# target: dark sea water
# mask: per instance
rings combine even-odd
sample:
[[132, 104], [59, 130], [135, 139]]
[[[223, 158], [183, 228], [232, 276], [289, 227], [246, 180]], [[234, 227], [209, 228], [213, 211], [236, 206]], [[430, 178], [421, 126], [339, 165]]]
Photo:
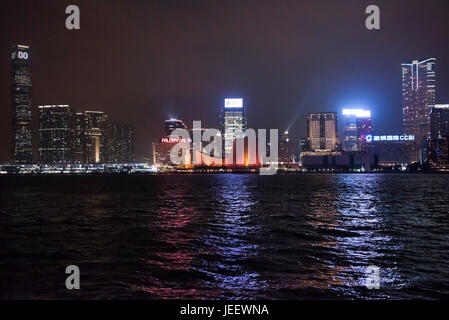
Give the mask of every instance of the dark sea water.
[[[274, 176], [244, 175], [95, 175], [77, 176], [0, 176], [0, 298], [5, 299], [358, 299], [392, 298], [397, 299], [449, 298], [449, 175], [379, 174], [311, 174], [285, 175], [279, 174]], [[65, 267], [76, 264], [81, 270], [81, 290], [71, 292], [65, 288]], [[380, 290], [367, 290], [365, 269], [371, 265], [380, 267]]]

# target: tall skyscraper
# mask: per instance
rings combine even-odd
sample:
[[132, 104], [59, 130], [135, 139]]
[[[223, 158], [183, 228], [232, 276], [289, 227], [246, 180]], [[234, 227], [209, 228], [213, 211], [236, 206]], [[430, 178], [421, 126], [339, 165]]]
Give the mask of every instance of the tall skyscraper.
[[112, 123], [110, 133], [110, 141], [109, 162], [116, 163], [131, 163], [135, 161], [134, 150], [134, 130], [133, 126], [121, 123]]
[[246, 117], [245, 108], [243, 104], [243, 99], [225, 99], [224, 107], [221, 112], [220, 119], [220, 125], [222, 134], [223, 142], [223, 157], [228, 157], [231, 153], [234, 145], [234, 141], [238, 138], [243, 138], [243, 134], [240, 134], [245, 131], [247, 127], [247, 121]]
[[174, 119], [170, 119], [165, 121], [165, 134], [166, 136], [170, 136], [173, 130], [178, 129], [186, 129], [187, 131], [187, 127], [182, 120]]
[[320, 151], [335, 151], [337, 146], [338, 141], [337, 128], [337, 114], [332, 112], [325, 113], [309, 114], [307, 122], [308, 138], [308, 145], [311, 151], [317, 152]]
[[280, 139], [279, 146], [278, 162], [282, 164], [288, 164], [293, 162], [293, 146], [288, 135], [288, 131], [285, 131], [282, 135]]
[[76, 113], [71, 116], [71, 120], [72, 138], [71, 140], [72, 144], [71, 146], [73, 159], [74, 163], [78, 163], [79, 164], [87, 162], [86, 157], [86, 141], [87, 137], [86, 126], [86, 118], [84, 113]]
[[432, 58], [421, 61], [416, 60], [411, 63], [406, 63], [402, 64], [402, 92], [403, 120], [404, 130], [405, 134], [414, 135], [417, 142], [418, 148], [422, 147], [429, 136], [430, 138], [430, 106], [435, 105], [436, 83], [435, 64], [437, 59]]
[[71, 135], [70, 120], [70, 111], [68, 105], [48, 105], [46, 106], [39, 106], [39, 162], [44, 164], [57, 163], [66, 163], [71, 161], [71, 146], [70, 139]]
[[87, 163], [103, 163], [108, 161], [108, 144], [109, 140], [108, 131], [108, 116], [102, 112], [98, 111], [85, 111], [84, 115], [85, 117], [85, 128], [86, 132], [85, 134], [86, 138], [85, 157]]
[[12, 130], [11, 153], [12, 162], [18, 164], [32, 163], [33, 159], [32, 144], [31, 111], [32, 107], [31, 92], [32, 85], [31, 78], [31, 55], [29, 46], [17, 45], [12, 48]]
[[430, 131], [432, 139], [437, 139], [443, 137], [449, 138], [449, 104], [439, 104], [430, 107]]
[[430, 138], [427, 142], [427, 159], [433, 168], [444, 168], [449, 169], [449, 104], [444, 105], [440, 104], [438, 105], [430, 106]]
[[344, 125], [343, 150], [349, 152], [358, 151], [362, 151], [364, 147], [365, 143], [365, 137], [371, 134], [372, 129], [371, 118], [371, 113], [369, 110], [357, 109], [343, 109]]

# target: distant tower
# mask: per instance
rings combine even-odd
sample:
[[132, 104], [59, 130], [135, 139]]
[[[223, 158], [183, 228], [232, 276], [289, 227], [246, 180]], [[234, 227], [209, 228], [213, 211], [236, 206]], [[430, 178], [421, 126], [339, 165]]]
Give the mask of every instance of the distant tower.
[[71, 116], [72, 139], [71, 143], [72, 154], [74, 163], [81, 164], [86, 162], [86, 141], [87, 137], [86, 128], [86, 118], [84, 113], [76, 113]]
[[431, 106], [430, 111], [431, 135], [431, 139], [438, 139], [442, 137], [449, 138], [449, 104], [439, 104], [437, 105]]
[[288, 135], [288, 131], [286, 131], [282, 134], [279, 145], [279, 149], [278, 162], [282, 164], [289, 164], [289, 163], [293, 162], [293, 148], [292, 144]]
[[337, 131], [337, 114], [332, 112], [328, 112], [326, 113], [321, 113], [309, 114], [307, 119], [308, 137], [308, 145], [311, 151], [335, 151], [337, 147], [338, 140]]
[[109, 141], [108, 128], [108, 116], [102, 112], [98, 111], [84, 111], [85, 123], [85, 128], [86, 144], [84, 152], [86, 161], [88, 163], [104, 163], [108, 161], [108, 145]]
[[131, 163], [135, 161], [134, 152], [134, 127], [127, 124], [115, 122], [111, 124], [110, 137], [109, 146], [110, 144], [109, 157], [109, 162], [116, 163]]
[[371, 117], [371, 113], [369, 110], [357, 109], [343, 109], [344, 125], [343, 150], [348, 152], [355, 151], [362, 151], [365, 144], [365, 137], [370, 134], [372, 130]]
[[419, 147], [422, 147], [425, 141], [430, 135], [430, 106], [435, 105], [436, 81], [435, 67], [436, 59], [432, 58], [421, 61], [416, 60], [411, 63], [406, 63], [402, 64], [402, 94], [403, 120], [404, 130], [405, 134], [414, 135]]
[[12, 48], [12, 123], [11, 159], [13, 163], [22, 164], [32, 163], [33, 159], [32, 144], [31, 111], [32, 108], [31, 93], [32, 84], [31, 79], [31, 56], [29, 46], [17, 45]]
[[176, 129], [186, 129], [187, 131], [187, 127], [182, 120], [175, 119], [171, 118], [173, 119], [166, 120], [165, 123], [165, 134], [167, 137], [171, 135], [172, 131], [173, 131]]
[[220, 117], [220, 125], [222, 134], [223, 142], [223, 157], [228, 157], [233, 149], [235, 139], [243, 137], [243, 135], [239, 134], [239, 131], [243, 133], [247, 127], [247, 121], [245, 112], [245, 108], [243, 104], [243, 99], [225, 99], [225, 103], [222, 109]]
[[66, 163], [71, 161], [71, 139], [70, 111], [68, 105], [48, 105], [44, 106], [39, 106], [39, 163], [47, 164], [58, 163]]

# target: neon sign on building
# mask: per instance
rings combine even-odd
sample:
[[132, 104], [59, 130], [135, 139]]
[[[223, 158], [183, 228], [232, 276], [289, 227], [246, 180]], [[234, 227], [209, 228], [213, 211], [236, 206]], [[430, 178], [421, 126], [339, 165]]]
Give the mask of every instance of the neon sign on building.
[[365, 141], [369, 143], [374, 142], [394, 141], [415, 141], [415, 136], [413, 135], [408, 135], [402, 134], [404, 135], [368, 135], [365, 137]]
[[225, 99], [225, 108], [242, 108], [243, 106], [243, 99], [239, 98], [240, 99]]
[[159, 141], [161, 141], [161, 143], [175, 144], [184, 143], [190, 143], [193, 141], [189, 138], [190, 139], [178, 138], [163, 138]]

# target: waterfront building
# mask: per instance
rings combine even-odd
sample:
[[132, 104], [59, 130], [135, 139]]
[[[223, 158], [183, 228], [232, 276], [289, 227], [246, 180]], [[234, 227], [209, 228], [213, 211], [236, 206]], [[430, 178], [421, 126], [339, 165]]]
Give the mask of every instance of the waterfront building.
[[176, 129], [186, 129], [187, 131], [187, 127], [182, 120], [174, 119], [173, 118], [165, 121], [165, 134], [167, 137], [171, 135], [172, 131]]
[[104, 163], [108, 161], [108, 145], [109, 141], [108, 130], [108, 116], [104, 112], [98, 111], [84, 111], [85, 137], [85, 142], [84, 155], [86, 163]]
[[247, 127], [247, 122], [245, 108], [243, 104], [243, 99], [239, 98], [240, 99], [225, 99], [224, 105], [221, 111], [220, 118], [220, 128], [222, 133], [223, 145], [223, 155], [226, 159], [231, 156], [234, 143], [237, 138], [243, 138], [243, 133]]
[[425, 145], [426, 139], [430, 137], [430, 106], [435, 105], [436, 85], [436, 75], [435, 70], [436, 58], [432, 58], [420, 61], [416, 60], [409, 63], [402, 63], [402, 97], [403, 117], [404, 133], [415, 136], [418, 149], [422, 148]]
[[281, 164], [289, 164], [293, 162], [294, 155], [293, 154], [293, 146], [288, 135], [288, 131], [285, 131], [282, 135], [280, 139], [279, 145], [278, 162]]
[[430, 137], [427, 141], [427, 159], [429, 164], [435, 169], [439, 170], [444, 169], [445, 171], [449, 170], [449, 153], [448, 151], [449, 147], [448, 143], [449, 139], [449, 104], [442, 105], [441, 103], [430, 107]]
[[449, 137], [441, 137], [434, 139], [429, 139], [427, 148], [428, 152], [428, 160], [430, 164], [433, 168], [445, 168], [449, 169]]
[[374, 159], [373, 162], [378, 166], [385, 166], [389, 167], [396, 166], [406, 166], [416, 161], [415, 160], [414, 153], [416, 149], [416, 141], [414, 135], [402, 134], [391, 134], [389, 135], [368, 135], [365, 137], [366, 149], [367, 154]]
[[116, 163], [131, 163], [135, 161], [134, 148], [134, 130], [133, 126], [127, 124], [115, 122], [111, 124], [109, 146], [110, 144], [109, 155], [109, 162]]
[[430, 139], [437, 139], [441, 137], [449, 137], [449, 104], [438, 104], [430, 107]]
[[12, 130], [11, 153], [11, 159], [14, 164], [29, 164], [33, 161], [31, 115], [32, 106], [31, 91], [32, 87], [31, 76], [31, 54], [29, 46], [17, 45], [12, 48], [12, 94], [11, 92], [12, 101], [11, 105], [12, 109]]
[[343, 150], [349, 152], [356, 152], [364, 150], [365, 145], [364, 141], [366, 136], [371, 134], [372, 129], [371, 120], [371, 113], [369, 110], [359, 109], [343, 109], [344, 124], [343, 141]]
[[338, 142], [337, 127], [337, 114], [333, 112], [326, 112], [324, 113], [319, 113], [309, 114], [307, 121], [308, 141], [308, 146], [310, 149], [310, 151], [317, 152], [330, 151], [328, 152], [336, 151]]
[[81, 164], [86, 162], [86, 158], [85, 154], [87, 134], [86, 131], [86, 119], [84, 113], [76, 113], [71, 115], [71, 125], [72, 133], [71, 146], [73, 161], [74, 163]]
[[70, 109], [68, 105], [46, 105], [44, 106], [39, 106], [39, 146], [38, 150], [39, 158], [39, 163], [43, 164], [66, 163], [70, 162], [72, 160], [71, 153], [71, 144], [70, 140], [71, 136], [70, 119]]
[[[173, 147], [178, 144], [184, 142], [191, 143], [191, 139], [185, 140], [181, 138], [177, 138], [163, 137], [158, 140], [157, 142], [153, 142], [153, 164], [158, 168], [166, 168], [185, 167], [189, 167], [191, 164], [191, 157], [190, 153], [185, 155], [184, 164], [179, 165], [175, 164], [171, 161], [170, 153]], [[181, 156], [181, 152], [177, 155]]]

